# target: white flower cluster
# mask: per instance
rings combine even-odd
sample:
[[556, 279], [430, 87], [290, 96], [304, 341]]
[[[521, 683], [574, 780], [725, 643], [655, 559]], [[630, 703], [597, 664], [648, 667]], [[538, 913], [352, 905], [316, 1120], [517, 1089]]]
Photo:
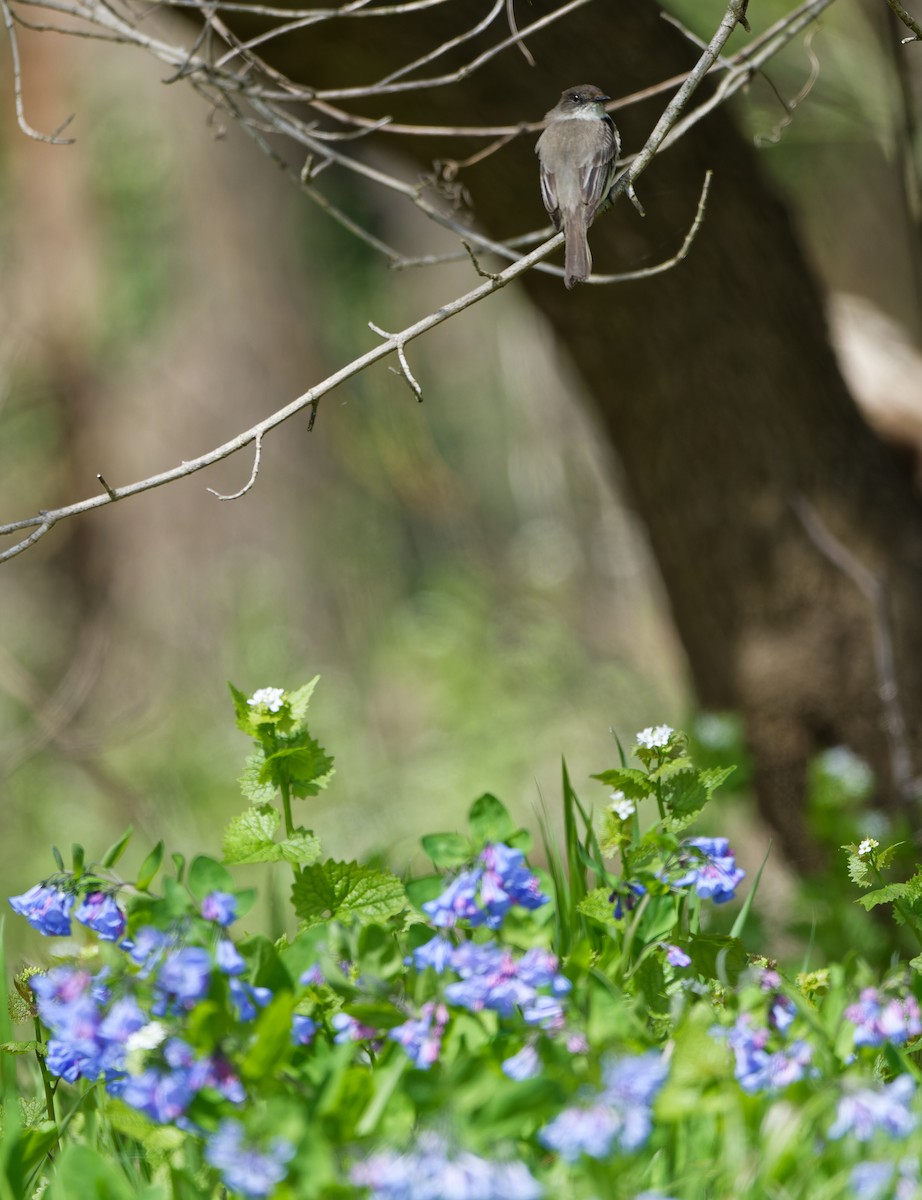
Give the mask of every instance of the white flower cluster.
[[863, 858], [869, 856], [879, 845], [878, 840], [870, 837], [863, 840], [859, 845], [858, 850], [858, 856]]
[[623, 821], [627, 820], [633, 815], [636, 810], [635, 802], [627, 797], [622, 790], [612, 791], [610, 798], [611, 802], [609, 806], [611, 810]]
[[664, 724], [654, 727], [648, 727], [639, 732], [636, 737], [639, 746], [649, 749], [666, 747], [674, 731], [670, 726]]
[[273, 687], [266, 687], [257, 690], [246, 702], [252, 707], [264, 706], [269, 712], [275, 713], [279, 711], [284, 702], [284, 689]]

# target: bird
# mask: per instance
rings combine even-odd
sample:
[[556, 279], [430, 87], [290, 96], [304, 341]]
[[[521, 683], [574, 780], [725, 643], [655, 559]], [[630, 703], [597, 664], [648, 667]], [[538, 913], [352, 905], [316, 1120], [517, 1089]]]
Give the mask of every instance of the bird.
[[620, 145], [619, 131], [603, 106], [611, 98], [595, 85], [582, 84], [564, 90], [557, 105], [546, 114], [547, 125], [535, 146], [540, 164], [540, 184], [543, 201], [556, 230], [565, 234], [565, 284], [568, 289], [585, 280], [591, 272], [592, 260], [586, 233], [613, 182]]

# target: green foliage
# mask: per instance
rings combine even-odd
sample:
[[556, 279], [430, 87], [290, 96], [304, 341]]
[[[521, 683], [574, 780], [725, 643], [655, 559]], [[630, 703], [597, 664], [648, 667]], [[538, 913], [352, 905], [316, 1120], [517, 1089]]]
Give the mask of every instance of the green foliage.
[[363, 921], [380, 920], [400, 913], [406, 905], [406, 893], [398, 877], [356, 863], [328, 862], [304, 868], [296, 873], [292, 891], [292, 904], [297, 917], [307, 925], [328, 919], [346, 920], [353, 918]]
[[[848, 1197], [852, 1169], [867, 1157], [897, 1165], [907, 1156], [905, 1143], [880, 1128], [869, 1142], [835, 1133], [846, 1097], [915, 1078], [922, 1031], [914, 988], [922, 957], [892, 966], [881, 982], [857, 957], [787, 978], [769, 960], [748, 953], [743, 938], [754, 897], [732, 909], [743, 878], [725, 838], [686, 835], [730, 770], [694, 762], [684, 736], [662, 726], [639, 733], [633, 759], [593, 777], [615, 791], [600, 818], [580, 799], [564, 765], [562, 838], [543, 825], [546, 874], [532, 870], [524, 857], [532, 842], [496, 796], [483, 794], [469, 808], [467, 831], [424, 834], [423, 851], [449, 876], [406, 879], [369, 864], [323, 860], [315, 834], [291, 822], [290, 800], [329, 780], [332, 761], [309, 731], [306, 716], [316, 681], [295, 692], [232, 693], [238, 725], [256, 745], [241, 788], [247, 805], [225, 828], [222, 863], [206, 855], [168, 858], [161, 843], [142, 859], [133, 885], [113, 873], [128, 851], [127, 835], [94, 862], [78, 847], [68, 872], [60, 861], [28, 916], [42, 930], [52, 907], [117, 895], [127, 914], [127, 929], [96, 928], [69, 965], [37, 983], [38, 968], [19, 973], [0, 1035], [4, 1114], [0, 1152], [0, 1200], [42, 1192], [54, 1200], [217, 1200], [230, 1195], [285, 1200], [357, 1200], [389, 1170], [410, 1200], [431, 1195], [412, 1175], [425, 1159], [452, 1188], [479, 1178], [483, 1195], [631, 1199], [651, 1190], [681, 1200]], [[255, 890], [236, 886], [232, 864], [289, 861], [296, 932], [274, 941], [258, 933], [234, 940], [229, 928], [252, 906]], [[884, 878], [896, 865], [895, 849], [867, 839], [844, 848], [864, 907], [890, 905], [907, 930], [917, 931], [922, 870], [904, 880]], [[886, 1033], [855, 1012], [876, 1005], [887, 1012]], [[117, 997], [135, 1014], [119, 1039]], [[66, 1016], [70, 1003], [80, 1003], [77, 1042]], [[903, 1124], [907, 1135], [920, 1104], [907, 1098]], [[95, 1039], [106, 1042], [106, 1068], [91, 1058]], [[14, 1041], [9, 1017], [27, 1024], [26, 1036]], [[14, 1063], [24, 1103], [12, 1102]]]

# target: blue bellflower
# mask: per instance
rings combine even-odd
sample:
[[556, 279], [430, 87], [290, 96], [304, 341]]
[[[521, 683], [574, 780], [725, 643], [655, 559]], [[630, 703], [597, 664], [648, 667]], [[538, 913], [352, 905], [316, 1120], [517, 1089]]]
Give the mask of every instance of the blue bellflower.
[[246, 1140], [242, 1123], [227, 1118], [219, 1124], [217, 1131], [207, 1139], [205, 1155], [207, 1161], [218, 1170], [225, 1185], [229, 1191], [239, 1194], [249, 1200], [264, 1200], [287, 1175], [287, 1163], [294, 1157], [295, 1147], [285, 1139], [276, 1138], [264, 1149]]
[[688, 839], [684, 844], [697, 853], [683, 854], [681, 864], [686, 870], [680, 877], [670, 880], [674, 888], [693, 886], [698, 896], [703, 899], [709, 899], [718, 905], [734, 898], [736, 888], [747, 872], [737, 866], [727, 838], [715, 838], [697, 837]]
[[30, 925], [45, 936], [69, 936], [71, 932], [70, 914], [74, 903], [74, 896], [56, 887], [38, 883], [22, 895], [9, 898], [9, 903], [16, 913], [26, 918]]

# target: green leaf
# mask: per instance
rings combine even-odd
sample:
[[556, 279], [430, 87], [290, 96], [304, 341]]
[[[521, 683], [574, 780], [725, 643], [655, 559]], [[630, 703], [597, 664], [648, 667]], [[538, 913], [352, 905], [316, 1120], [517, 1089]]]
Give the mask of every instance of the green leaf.
[[651, 794], [652, 790], [650, 780], [646, 772], [635, 768], [616, 768], [591, 776], [615, 790], [620, 790], [629, 798], [635, 800], [642, 800]]
[[110, 869], [118, 862], [125, 850], [133, 833], [132, 827], [129, 827], [119, 840], [109, 847], [103, 856], [102, 861], [103, 868]]
[[255, 736], [255, 732], [252, 719], [252, 709], [249, 705], [247, 696], [230, 683], [228, 684], [233, 700], [237, 727], [250, 736]]
[[274, 845], [274, 836], [281, 822], [281, 815], [272, 805], [262, 804], [249, 808], [231, 820], [225, 828], [222, 844], [224, 861], [229, 863], [267, 861], [259, 856]]
[[297, 917], [309, 925], [328, 919], [374, 921], [385, 919], [401, 911], [408, 902], [402, 882], [394, 875], [363, 866], [354, 861], [347, 863], [328, 860], [322, 864], [307, 867], [298, 871], [292, 890], [292, 900]]
[[669, 1011], [670, 1001], [666, 993], [665, 977], [659, 955], [649, 954], [639, 963], [635, 976], [640, 993], [643, 998], [647, 1011], [653, 1013], [664, 1013]]
[[693, 969], [701, 976], [734, 985], [740, 974], [747, 967], [747, 956], [742, 942], [734, 937], [718, 935], [693, 936], [684, 947], [691, 957]]
[[138, 1200], [138, 1192], [117, 1164], [117, 1159], [99, 1149], [80, 1144], [70, 1144], [57, 1162], [52, 1183], [47, 1194], [51, 1200], [71, 1200], [78, 1196], [83, 1200]]
[[20, 1054], [45, 1053], [45, 1043], [37, 1040], [30, 1040], [28, 1041], [15, 1041], [0, 1043], [0, 1052], [13, 1055]]
[[881, 904], [890, 903], [899, 900], [912, 899], [912, 890], [907, 883], [892, 883], [884, 887], [858, 897], [856, 902], [861, 905], [868, 911]]
[[586, 894], [584, 898], [577, 904], [577, 910], [583, 915], [607, 924], [614, 924], [614, 903], [611, 899], [611, 888], [596, 888]]
[[443, 833], [426, 835], [421, 838], [421, 845], [423, 850], [429, 857], [437, 868], [447, 870], [463, 865], [473, 856], [471, 843], [461, 835], [454, 833]]
[[75, 877], [79, 878], [83, 871], [85, 860], [85, 851], [83, 845], [76, 843], [72, 843], [72, 868]]
[[222, 845], [225, 862], [232, 864], [283, 861], [310, 864], [320, 858], [321, 848], [319, 840], [311, 831], [299, 827], [294, 830], [290, 838], [274, 841], [281, 819], [279, 812], [270, 805], [258, 805], [251, 808], [233, 819], [226, 827]]
[[241, 1075], [246, 1080], [259, 1083], [271, 1076], [277, 1077], [280, 1066], [292, 1051], [291, 1034], [292, 1020], [296, 999], [292, 992], [280, 992], [259, 1014], [255, 1023], [255, 1033], [241, 1064]]
[[499, 799], [487, 792], [475, 800], [469, 811], [468, 818], [473, 841], [476, 848], [481, 848], [488, 843], [507, 842], [516, 832], [516, 827], [505, 807]]
[[666, 824], [667, 829], [675, 830], [685, 827], [700, 811], [708, 801], [709, 794], [701, 782], [697, 772], [693, 769], [685, 769], [680, 772], [674, 773], [664, 788], [664, 804], [668, 814]]
[[234, 891], [234, 879], [225, 866], [216, 860], [204, 855], [199, 855], [192, 862], [189, 868], [187, 886], [196, 900], [201, 901], [209, 894], [216, 891], [229, 892]]
[[326, 753], [317, 741], [305, 732], [297, 735], [296, 744], [284, 746], [267, 756], [261, 772], [261, 780], [266, 781], [271, 780], [277, 787], [286, 780], [293, 795], [300, 798], [317, 795], [319, 791], [327, 786], [333, 774], [333, 758]]
[[248, 756], [245, 761], [244, 770], [238, 781], [243, 795], [253, 803], [267, 803], [272, 801], [275, 797], [277, 789], [271, 781], [267, 781], [264, 772], [266, 759], [262, 748], [258, 747], [254, 753]]
[[147, 856], [139, 868], [136, 885], [140, 891], [147, 891], [154, 878], [160, 869], [163, 860], [165, 849], [162, 839]]
[[306, 716], [310, 701], [320, 677], [318, 674], [305, 685], [292, 692], [288, 693], [288, 700], [292, 719], [298, 725], [304, 727], [306, 723]]

